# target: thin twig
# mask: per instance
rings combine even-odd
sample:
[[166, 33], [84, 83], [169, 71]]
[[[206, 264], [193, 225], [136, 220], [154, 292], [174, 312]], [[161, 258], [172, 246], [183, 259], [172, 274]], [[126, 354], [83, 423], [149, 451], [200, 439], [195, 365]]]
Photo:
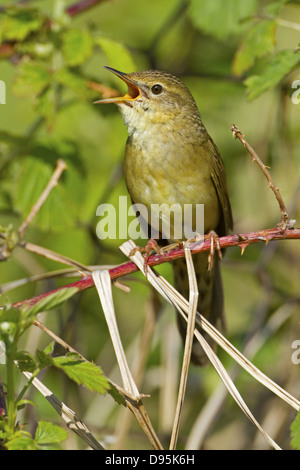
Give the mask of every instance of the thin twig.
[[60, 177], [62, 173], [67, 167], [66, 163], [61, 159], [59, 159], [56, 168], [49, 181], [44, 191], [40, 196], [38, 200], [31, 209], [31, 210], [24, 222], [21, 225], [18, 230], [19, 234], [23, 236], [28, 226], [32, 221], [35, 217], [44, 203], [48, 197], [51, 191], [57, 184]]
[[238, 138], [244, 146], [248, 151], [252, 157], [252, 161], [256, 161], [259, 166], [263, 172], [268, 181], [268, 187], [271, 188], [274, 193], [279, 205], [281, 213], [281, 221], [279, 225], [283, 232], [287, 228], [291, 228], [295, 225], [295, 220], [289, 219], [286, 207], [284, 203], [279, 189], [275, 184], [268, 170], [268, 167], [264, 164], [255, 151], [249, 144], [245, 139], [245, 135], [240, 131], [236, 125], [231, 125], [231, 129], [234, 137]]
[[72, 259], [48, 249], [35, 244], [28, 242], [23, 243], [25, 244], [21, 244], [22, 247], [31, 252], [47, 258], [60, 263], [65, 264], [84, 272], [92, 272], [93, 270], [87, 266], [84, 265]]

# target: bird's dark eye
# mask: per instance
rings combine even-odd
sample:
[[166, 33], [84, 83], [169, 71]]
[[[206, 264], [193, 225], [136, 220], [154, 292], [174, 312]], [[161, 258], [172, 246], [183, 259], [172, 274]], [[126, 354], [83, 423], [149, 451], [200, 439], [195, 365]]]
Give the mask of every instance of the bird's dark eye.
[[156, 85], [152, 86], [151, 90], [153, 94], [158, 95], [162, 93], [163, 89], [163, 87], [159, 84], [154, 84]]

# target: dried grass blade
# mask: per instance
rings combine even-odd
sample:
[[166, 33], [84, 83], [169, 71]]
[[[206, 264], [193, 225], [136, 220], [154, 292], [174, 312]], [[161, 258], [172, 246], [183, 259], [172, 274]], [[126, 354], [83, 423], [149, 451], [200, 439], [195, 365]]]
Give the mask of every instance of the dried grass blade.
[[132, 394], [137, 399], [139, 399], [140, 395], [130, 370], [126, 357], [120, 336], [117, 324], [113, 301], [110, 275], [107, 270], [103, 271], [96, 270], [92, 274], [93, 279], [100, 299], [105, 317], [116, 355], [121, 374], [124, 388]]
[[[222, 364], [212, 349], [197, 329], [194, 333], [208, 357], [226, 386], [229, 392], [230, 393], [249, 419], [254, 423], [270, 445], [275, 449], [281, 449], [276, 443], [261, 427], [254, 417], [239, 393]], [[158, 275], [148, 266], [147, 269], [147, 278], [151, 284], [161, 292], [166, 300], [173, 304], [186, 321], [188, 321], [186, 314], [189, 314], [189, 304], [163, 277]], [[135, 244], [131, 241], [126, 242], [120, 247], [121, 251], [132, 259], [143, 273], [145, 272], [144, 267], [144, 260], [140, 252], [136, 251], [132, 257], [130, 255], [135, 247]], [[208, 331], [211, 328], [217, 332], [207, 320], [205, 322]], [[199, 316], [200, 320], [199, 324], [202, 326], [202, 320], [205, 320], [200, 314]], [[207, 332], [212, 336], [211, 331]]]
[[[94, 450], [106, 450], [102, 445], [92, 434], [87, 427], [78, 417], [74, 411], [73, 411], [66, 405], [56, 396], [38, 379], [34, 378], [32, 381], [32, 383], [37, 389], [48, 401], [62, 418], [66, 424], [68, 428], [74, 432], [83, 440]], [[28, 372], [22, 372], [29, 380], [32, 378], [32, 374]]]
[[187, 380], [189, 368], [194, 335], [196, 317], [199, 292], [198, 294], [198, 289], [194, 266], [191, 253], [189, 248], [185, 246], [185, 253], [189, 283], [189, 309], [186, 335], [180, 381], [176, 408], [170, 444], [170, 450], [174, 450], [176, 447], [178, 437], [180, 420], [185, 394]]
[[[215, 328], [202, 316], [197, 311], [197, 317], [196, 321], [198, 325], [212, 337], [226, 352], [250, 374], [257, 380], [295, 409], [300, 410], [300, 401], [295, 398], [273, 381], [261, 371], [238, 350]], [[167, 292], [173, 293], [173, 300], [176, 295], [178, 303], [185, 312], [188, 308], [188, 302], [163, 278], [161, 278], [161, 282]]]
[[[114, 309], [111, 285], [111, 280], [108, 270], [102, 271], [94, 271], [92, 275], [103, 309], [116, 355], [122, 378], [124, 387], [128, 393], [126, 401], [127, 405], [136, 417], [141, 427], [147, 436], [154, 449], [162, 450], [163, 448], [155, 432], [147, 413], [141, 400], [141, 396], [136, 385], [130, 370], [126, 357], [119, 333]], [[128, 398], [131, 393], [132, 397]]]

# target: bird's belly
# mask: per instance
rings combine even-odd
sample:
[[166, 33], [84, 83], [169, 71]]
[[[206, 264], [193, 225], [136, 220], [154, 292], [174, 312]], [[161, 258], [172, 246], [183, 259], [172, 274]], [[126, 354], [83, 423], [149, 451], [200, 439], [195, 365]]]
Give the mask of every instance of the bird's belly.
[[[200, 228], [205, 234], [216, 229], [220, 218], [220, 210], [218, 198], [209, 172], [204, 172], [200, 165], [195, 171], [190, 171], [190, 168], [173, 159], [174, 155], [169, 160], [168, 155], [164, 154], [164, 158], [157, 159], [144, 151], [132, 152], [132, 148], [127, 147], [124, 164], [125, 177], [128, 190], [132, 200], [136, 204], [143, 204], [147, 210], [149, 225], [153, 225], [153, 220], [159, 219], [170, 225], [170, 239], [181, 239], [190, 238], [184, 235], [189, 232], [200, 232]], [[204, 204], [204, 217], [203, 221], [199, 219], [202, 215], [200, 204]], [[182, 236], [176, 236], [179, 224], [181, 227]]]

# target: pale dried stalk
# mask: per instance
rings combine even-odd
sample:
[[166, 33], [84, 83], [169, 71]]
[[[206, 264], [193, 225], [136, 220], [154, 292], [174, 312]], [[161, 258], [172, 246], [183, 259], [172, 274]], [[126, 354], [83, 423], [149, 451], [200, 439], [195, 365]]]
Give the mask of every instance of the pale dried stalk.
[[[163, 448], [155, 432], [147, 413], [141, 400], [143, 396], [139, 392], [132, 375], [128, 364], [120, 336], [117, 325], [113, 302], [111, 284], [111, 280], [108, 270], [102, 271], [94, 271], [92, 275], [100, 300], [109, 330], [115, 352], [120, 370], [123, 384], [128, 396], [126, 401], [129, 408], [135, 415], [141, 427], [147, 436], [153, 447], [158, 450]], [[129, 395], [131, 395], [132, 399], [129, 399]]]
[[185, 394], [188, 374], [193, 343], [197, 309], [198, 299], [199, 296], [196, 277], [191, 253], [189, 248], [184, 246], [187, 268], [187, 273], [189, 281], [189, 309], [187, 327], [183, 358], [177, 403], [173, 426], [169, 449], [173, 451], [176, 447], [179, 430], [179, 426]]
[[[201, 448], [204, 439], [211, 425], [214, 421], [222, 406], [227, 396], [225, 388], [220, 384], [206, 402], [195, 422], [191, 430], [186, 443], [186, 449], [196, 449]], [[289, 305], [286, 311], [286, 306], [281, 307], [268, 321], [266, 325], [256, 333], [244, 348], [244, 353], [249, 357], [253, 357], [262, 346], [266, 342], [268, 338], [272, 336], [293, 313], [294, 306]], [[236, 363], [230, 373], [231, 378], [234, 379], [238, 376], [238, 368]]]
[[[97, 450], [105, 450], [101, 443], [94, 437], [87, 427], [78, 417], [74, 411], [73, 411], [66, 405], [56, 396], [38, 379], [34, 378], [32, 381], [32, 383], [37, 389], [48, 401], [53, 407], [61, 417], [66, 424], [68, 428], [74, 432], [89, 445], [92, 449]], [[32, 374], [28, 372], [22, 372], [29, 380], [32, 378]]]
[[[249, 373], [257, 380], [295, 409], [300, 410], [300, 401], [295, 398], [264, 374], [239, 351], [211, 324], [197, 311], [197, 316], [196, 323], [206, 332], [237, 362]], [[164, 285], [165, 289], [177, 297], [178, 305], [180, 305], [185, 312], [188, 308], [188, 303], [165, 279], [160, 276], [161, 283]]]
[[93, 278], [101, 303], [110, 334], [120, 370], [124, 388], [132, 394], [133, 398], [140, 400], [140, 395], [132, 375], [127, 360], [118, 329], [114, 308], [112, 295], [111, 280], [108, 271], [101, 271], [97, 270], [92, 273]]
[[[134, 362], [132, 366], [132, 370], [136, 385], [140, 387], [144, 375], [145, 365], [147, 358], [156, 323], [157, 313], [154, 304], [154, 300], [153, 297], [146, 307], [146, 314], [142, 332], [139, 341], [138, 350], [134, 357]], [[120, 415], [119, 424], [116, 435], [116, 440], [113, 446], [114, 449], [120, 449], [124, 447], [123, 444], [130, 428], [130, 425], [133, 418], [133, 413], [128, 413], [128, 409], [124, 408], [120, 410]]]
[[60, 263], [71, 266], [81, 272], [86, 272], [91, 273], [92, 269], [72, 259], [48, 249], [35, 244], [28, 242], [22, 243], [22, 247], [31, 252], [47, 258]]
[[[291, 405], [299, 409], [299, 402], [267, 377], [263, 374], [226, 340], [205, 318], [198, 314], [200, 319], [196, 322], [227, 351], [231, 355], [249, 372], [269, 388]], [[197, 329], [194, 333], [197, 338], [229, 391], [243, 410], [247, 416], [257, 427], [271, 446], [279, 450], [278, 446], [267, 433], [263, 430], [250, 411], [237, 390], [224, 368], [215, 354]], [[189, 306], [187, 301], [163, 278], [148, 267], [147, 272], [147, 277], [149, 281], [163, 296], [166, 300], [172, 304], [187, 321], [187, 318], [184, 312], [189, 313]], [[144, 273], [144, 261], [142, 255], [136, 251], [132, 258], [140, 270]], [[131, 241], [125, 243], [120, 247], [122, 252], [128, 256], [134, 251], [135, 244]]]

